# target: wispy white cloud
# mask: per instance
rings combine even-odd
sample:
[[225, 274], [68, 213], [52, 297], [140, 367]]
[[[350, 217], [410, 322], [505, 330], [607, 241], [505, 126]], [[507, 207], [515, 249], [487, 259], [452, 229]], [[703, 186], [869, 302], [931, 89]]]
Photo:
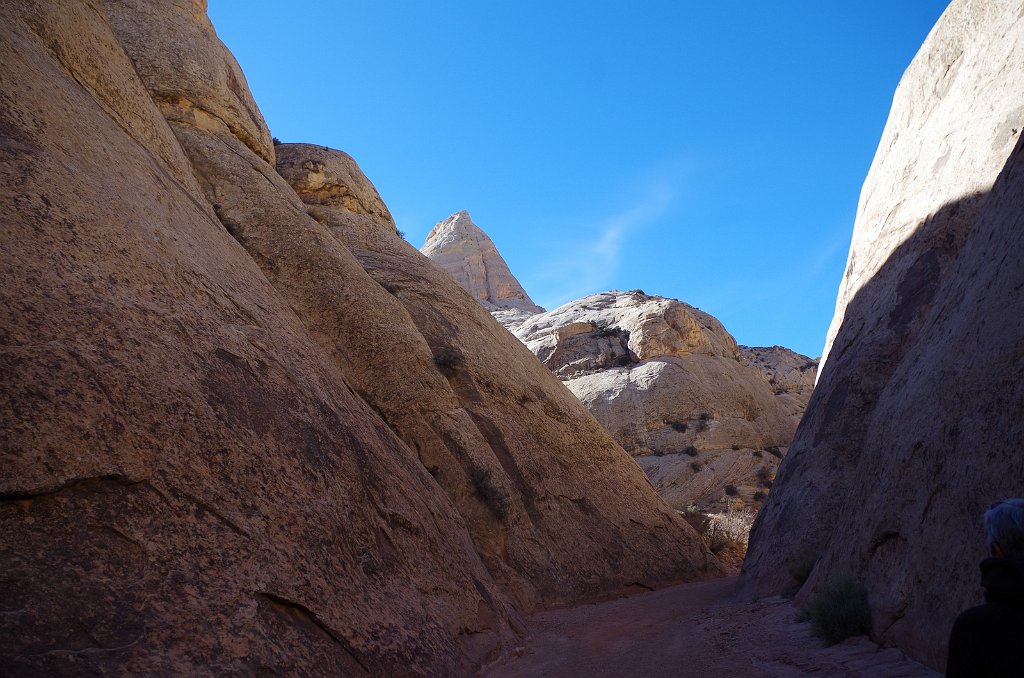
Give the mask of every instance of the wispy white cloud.
[[528, 278], [521, 281], [537, 302], [549, 309], [584, 295], [609, 289], [620, 269], [623, 255], [628, 239], [663, 217], [678, 199], [679, 171], [673, 168], [659, 176], [646, 182], [635, 191], [636, 197], [629, 207], [598, 219], [592, 232], [561, 239], [559, 243], [554, 243], [555, 255], [541, 259], [535, 269], [527, 273]]

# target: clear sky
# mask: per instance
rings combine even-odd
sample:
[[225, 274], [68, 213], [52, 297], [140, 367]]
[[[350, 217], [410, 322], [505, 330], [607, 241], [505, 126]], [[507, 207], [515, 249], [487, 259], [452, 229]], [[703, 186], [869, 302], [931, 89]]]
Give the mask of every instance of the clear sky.
[[376, 186], [410, 242], [419, 247], [434, 223], [463, 208], [489, 234], [534, 301], [549, 308], [594, 291], [635, 289], [680, 299], [716, 315], [742, 345], [784, 345], [814, 357], [821, 352], [846, 259], [860, 188], [874, 153], [899, 78], [948, 2], [944, 0], [794, 0], [783, 2], [651, 0], [630, 5], [620, 2], [374, 0], [299, 2], [210, 0], [210, 15], [219, 35], [237, 57], [273, 134], [283, 141], [314, 143], [349, 151]]

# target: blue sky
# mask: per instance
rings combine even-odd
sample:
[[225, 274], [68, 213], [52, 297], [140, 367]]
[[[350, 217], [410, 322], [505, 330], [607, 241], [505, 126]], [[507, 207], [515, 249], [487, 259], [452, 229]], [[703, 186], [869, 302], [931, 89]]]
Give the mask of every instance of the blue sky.
[[941, 0], [741, 2], [547, 2], [261, 2], [210, 0], [209, 14], [220, 36], [237, 57], [273, 134], [282, 140], [325, 145], [350, 152], [378, 189], [410, 242], [419, 247], [434, 223], [463, 208], [489, 234], [535, 302], [550, 308], [593, 291], [635, 289], [680, 299], [716, 315], [742, 345], [784, 345], [811, 356], [820, 355], [844, 267], [861, 184], [871, 161], [899, 78], [948, 2]]

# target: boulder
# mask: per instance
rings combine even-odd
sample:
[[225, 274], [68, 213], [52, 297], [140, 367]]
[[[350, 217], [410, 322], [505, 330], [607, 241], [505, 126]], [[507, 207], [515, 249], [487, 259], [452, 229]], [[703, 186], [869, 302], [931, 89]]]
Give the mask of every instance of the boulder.
[[790, 571], [797, 562], [816, 563], [799, 593], [799, 603], [839, 576], [855, 576], [867, 587], [874, 617], [873, 636], [939, 668], [944, 664], [948, 632], [958, 611], [981, 600], [976, 563], [986, 554], [980, 516], [992, 501], [1024, 494], [1023, 418], [1024, 398], [1024, 296], [1024, 156], [1020, 134], [1024, 124], [1024, 11], [1020, 2], [955, 0], [942, 16], [900, 81], [882, 139], [862, 191], [849, 258], [817, 386], [770, 497], [754, 526], [743, 579], [744, 589], [758, 596], [796, 586]]

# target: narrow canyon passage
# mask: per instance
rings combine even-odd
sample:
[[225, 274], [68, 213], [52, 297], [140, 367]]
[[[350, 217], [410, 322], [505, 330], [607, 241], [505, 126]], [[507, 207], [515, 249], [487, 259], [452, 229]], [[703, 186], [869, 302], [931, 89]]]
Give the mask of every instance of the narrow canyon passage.
[[809, 623], [795, 623], [796, 610], [787, 599], [773, 598], [746, 605], [735, 600], [736, 577], [682, 585], [605, 602], [539, 613], [527, 619], [529, 632], [512, 660], [493, 666], [483, 673], [490, 678], [510, 678], [576, 676], [691, 676], [696, 677], [717, 675], [785, 677], [802, 675], [896, 677], [939, 676], [893, 648], [883, 649], [861, 636], [828, 648], [810, 634]]

